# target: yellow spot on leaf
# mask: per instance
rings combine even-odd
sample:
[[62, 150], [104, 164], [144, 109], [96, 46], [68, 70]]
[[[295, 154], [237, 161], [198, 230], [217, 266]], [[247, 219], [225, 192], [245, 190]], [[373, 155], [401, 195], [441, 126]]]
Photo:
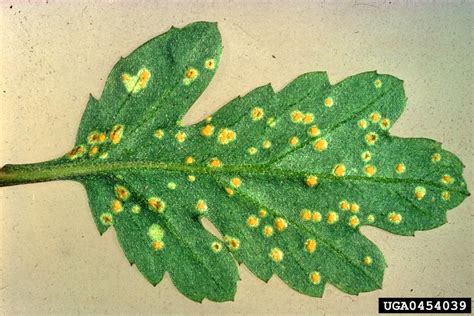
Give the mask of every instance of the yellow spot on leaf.
[[348, 224], [353, 228], [356, 228], [359, 224], [360, 222], [358, 217], [354, 215], [350, 217], [349, 220]]
[[450, 175], [446, 174], [441, 177], [441, 182], [444, 184], [448, 185], [453, 183], [454, 181], [454, 180]]
[[310, 137], [314, 137], [319, 136], [321, 132], [320, 131], [320, 130], [317, 125], [311, 125], [313, 126], [309, 127], [307, 132]]
[[326, 219], [328, 224], [332, 224], [336, 223], [339, 219], [339, 215], [335, 212], [332, 211], [327, 214], [327, 218]]
[[240, 247], [240, 240], [234, 237], [228, 236], [224, 236], [224, 240], [227, 244], [227, 245], [231, 251], [235, 251], [239, 249]]
[[139, 214], [141, 212], [141, 208], [140, 206], [136, 204], [137, 205], [133, 205], [131, 209], [132, 213], [137, 214]]
[[92, 132], [88, 135], [87, 140], [89, 144], [97, 144], [105, 142], [106, 138], [106, 137], [105, 133], [101, 133], [97, 131], [93, 131], [95, 132]]
[[165, 133], [162, 129], [159, 129], [154, 132], [154, 137], [156, 137], [158, 139], [162, 139], [164, 137]]
[[292, 137], [291, 137], [289, 142], [290, 146], [295, 147], [297, 144], [298, 146], [299, 141], [298, 137], [294, 136]]
[[334, 101], [332, 97], [327, 97], [324, 101], [324, 105], [327, 107], [332, 107], [334, 105]]
[[208, 207], [205, 201], [201, 199], [199, 200], [198, 200], [195, 207], [198, 213], [202, 214], [208, 210]]
[[344, 200], [345, 201], [341, 201], [339, 204], [340, 209], [344, 211], [346, 211], [350, 210], [350, 203], [348, 201]]
[[152, 244], [152, 249], [156, 251], [160, 251], [164, 249], [165, 247], [165, 243], [162, 241], [154, 241]]
[[189, 84], [197, 78], [199, 74], [198, 70], [194, 68], [189, 68], [187, 71], [186, 69], [184, 81], [185, 84]]
[[351, 203], [350, 209], [352, 213], [358, 213], [360, 209], [360, 206], [356, 203]]
[[228, 196], [231, 197], [234, 195], [234, 191], [230, 188], [226, 187], [225, 190]]
[[415, 197], [417, 200], [421, 200], [425, 197], [426, 193], [426, 189], [423, 187], [420, 186], [415, 188]]
[[262, 146], [263, 149], [269, 149], [272, 145], [271, 141], [268, 140], [264, 140], [266, 141], [263, 141]]
[[274, 128], [276, 125], [276, 119], [274, 117], [270, 117], [267, 121], [267, 125], [272, 128]]
[[318, 178], [316, 176], [312, 175], [306, 177], [305, 182], [308, 187], [313, 187], [317, 185], [318, 183]]
[[177, 186], [176, 183], [172, 182], [169, 182], [167, 185], [168, 189], [173, 190], [175, 190]]
[[148, 205], [151, 211], [161, 214], [163, 213], [166, 207], [166, 203], [164, 201], [157, 197], [150, 197], [148, 200]]
[[94, 156], [98, 153], [99, 149], [97, 146], [92, 146], [89, 151], [89, 156]]
[[240, 187], [241, 183], [241, 179], [237, 177], [235, 177], [230, 180], [230, 184], [235, 188], [236, 188]]
[[364, 151], [361, 155], [361, 159], [365, 162], [367, 162], [371, 160], [372, 156], [371, 152], [369, 151]]
[[121, 141], [123, 134], [124, 130], [124, 126], [120, 124], [116, 124], [112, 129], [109, 136], [110, 139], [112, 144], [117, 144]]
[[320, 213], [316, 211], [315, 210], [312, 214], [311, 218], [313, 222], [320, 222], [322, 219], [322, 217]]
[[213, 59], [207, 59], [204, 64], [204, 67], [209, 70], [211, 70], [215, 69], [215, 60]]
[[312, 215], [310, 210], [308, 209], [304, 209], [300, 212], [300, 216], [302, 220], [307, 221], [311, 220]]
[[261, 218], [265, 218], [267, 215], [267, 210], [263, 209], [260, 209], [259, 211], [259, 215]]
[[256, 215], [252, 215], [248, 217], [246, 222], [248, 227], [254, 228], [258, 227], [260, 222], [260, 219], [255, 216]]
[[116, 197], [120, 200], [125, 201], [129, 198], [130, 194], [128, 190], [123, 186], [119, 185], [116, 185], [115, 188], [115, 193]]
[[371, 165], [366, 165], [364, 168], [364, 172], [368, 177], [372, 177], [376, 172], [377, 170], [375, 166]]
[[101, 153], [99, 156], [99, 159], [107, 159], [109, 155], [108, 152], [103, 152], [105, 153]]
[[222, 244], [218, 242], [213, 242], [211, 245], [211, 250], [215, 253], [217, 253], [221, 251], [222, 249]]
[[196, 178], [194, 175], [188, 175], [187, 177], [188, 181], [193, 182], [197, 179]]
[[107, 212], [108, 213], [102, 213], [100, 216], [100, 220], [103, 225], [109, 226], [113, 224], [113, 216], [112, 214]]
[[152, 224], [149, 228], [147, 233], [149, 237], [152, 241], [161, 241], [163, 238], [165, 233], [161, 226], [157, 224]]
[[111, 210], [116, 214], [120, 213], [123, 209], [123, 207], [121, 201], [117, 200], [113, 200], [113, 201], [111, 205]]
[[247, 148], [249, 149], [247, 150], [250, 155], [255, 155], [257, 152], [258, 151], [257, 148], [253, 147], [249, 147], [251, 148]]
[[367, 219], [368, 223], [374, 223], [375, 221], [375, 216], [371, 214], [372, 215], [368, 215]]
[[151, 77], [151, 72], [146, 68], [141, 68], [135, 76], [134, 76], [129, 75], [131, 74], [125, 73], [121, 75], [121, 80], [124, 85], [127, 92], [130, 93], [137, 93], [142, 90], [145, 89]]
[[284, 254], [279, 248], [272, 248], [269, 255], [271, 259], [275, 262], [281, 262], [283, 260]]
[[302, 120], [304, 124], [309, 124], [313, 122], [314, 120], [314, 115], [311, 113], [308, 113], [304, 114], [304, 115]]
[[260, 107], [256, 107], [251, 110], [251, 116], [253, 121], [258, 121], [262, 119], [263, 119], [264, 115], [264, 110]]
[[271, 237], [273, 234], [273, 227], [269, 225], [267, 225], [263, 228], [262, 232], [265, 237]]
[[217, 168], [222, 167], [222, 164], [220, 160], [216, 158], [212, 158], [209, 163], [209, 166], [213, 168]]
[[431, 158], [434, 163], [441, 161], [441, 154], [437, 153], [434, 153]]
[[187, 136], [185, 132], [180, 131], [176, 133], [175, 136], [176, 141], [178, 141], [180, 143], [184, 142], [186, 140]]
[[74, 160], [75, 159], [83, 156], [86, 150], [86, 147], [82, 145], [80, 145], [75, 147], [65, 155], [67, 155], [67, 156], [70, 160]]
[[374, 123], [380, 122], [379, 121], [381, 117], [379, 113], [378, 112], [374, 112], [369, 115], [369, 119]]
[[450, 199], [450, 193], [447, 191], [443, 191], [441, 194], [442, 199], [446, 201]]
[[193, 164], [194, 160], [192, 156], [189, 156], [185, 158], [185, 163], [189, 165], [192, 164]]
[[310, 278], [310, 282], [315, 285], [317, 285], [321, 282], [321, 278], [319, 273], [315, 271], [313, 271], [312, 273], [311, 271], [309, 278]]
[[382, 81], [380, 79], [376, 79], [374, 82], [375, 89], [376, 88], [378, 89], [382, 87]]
[[379, 124], [380, 124], [380, 126], [383, 130], [387, 130], [389, 128], [391, 124], [389, 119], [387, 118], [385, 118], [381, 120]]
[[275, 228], [278, 232], [282, 232], [283, 231], [287, 228], [287, 224], [286, 220], [280, 217], [279, 217], [275, 219], [274, 224]]
[[364, 129], [366, 129], [368, 124], [367, 125], [367, 121], [364, 119], [362, 119], [358, 121], [358, 124], [359, 128]]
[[378, 134], [375, 133], [375, 132], [371, 132], [365, 135], [365, 139], [366, 143], [370, 146], [374, 145], [377, 140], [378, 140]]
[[234, 131], [226, 128], [220, 130], [218, 135], [217, 138], [220, 144], [227, 144], [235, 140], [237, 135], [236, 134]]
[[303, 118], [303, 113], [299, 111], [293, 111], [291, 114], [291, 120], [295, 123], [301, 123]]
[[213, 125], [209, 124], [207, 124], [201, 129], [200, 134], [205, 137], [209, 137], [213, 134], [214, 130], [215, 129]]
[[405, 172], [406, 170], [406, 166], [402, 163], [398, 163], [397, 165], [396, 163], [395, 169], [396, 173], [401, 174]]
[[362, 261], [364, 265], [368, 266], [372, 264], [373, 263], [373, 259], [369, 256], [365, 256]]
[[321, 138], [319, 139], [318, 139], [314, 142], [313, 147], [315, 150], [321, 152], [327, 150], [328, 146], [328, 142], [325, 139]]
[[398, 213], [394, 212], [390, 212], [392, 213], [389, 213], [388, 218], [391, 223], [398, 224], [402, 221], [402, 215]]
[[317, 248], [317, 244], [316, 240], [312, 239], [307, 239], [305, 243], [305, 250], [309, 253], [314, 253]]
[[344, 164], [338, 164], [334, 167], [333, 172], [333, 174], [337, 177], [341, 177], [345, 175], [346, 171], [346, 168]]

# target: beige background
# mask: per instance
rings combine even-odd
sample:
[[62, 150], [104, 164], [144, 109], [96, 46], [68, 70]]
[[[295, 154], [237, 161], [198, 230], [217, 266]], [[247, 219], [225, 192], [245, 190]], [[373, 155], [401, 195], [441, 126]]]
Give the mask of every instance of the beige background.
[[[469, 188], [473, 190], [472, 108], [473, 104], [473, 4], [468, 2], [429, 3], [355, 1], [342, 4], [297, 1], [274, 3], [269, 1], [240, 3], [236, 1], [209, 2], [121, 2], [53, 1], [48, 3], [6, 2], [1, 3], [0, 52], [0, 164], [36, 162], [54, 158], [70, 149], [89, 93], [99, 97], [106, 77], [118, 58], [173, 25], [182, 26], [194, 20], [218, 21], [224, 44], [223, 58], [215, 79], [187, 116], [187, 122], [195, 122], [236, 96], [271, 81], [278, 90], [299, 74], [315, 70], [327, 70], [333, 83], [353, 74], [374, 69], [404, 78], [408, 102], [407, 110], [393, 128], [393, 134], [434, 138], [458, 155], [466, 165], [465, 175]], [[436, 230], [417, 233], [415, 238], [397, 236], [374, 229], [362, 229], [383, 250], [388, 263], [382, 290], [351, 297], [328, 285], [323, 299], [310, 298], [293, 291], [276, 277], [266, 284], [255, 277], [243, 266], [235, 302], [219, 304], [206, 301], [198, 305], [178, 293], [167, 276], [155, 289], [126, 260], [112, 230], [100, 238], [91, 217], [83, 187], [75, 182], [55, 182], [0, 189], [0, 313], [121, 314], [181, 313], [206, 314], [210, 313], [273, 314], [308, 313], [346, 314], [376, 313], [378, 296], [473, 296], [473, 215], [472, 198], [448, 214], [449, 223]]]

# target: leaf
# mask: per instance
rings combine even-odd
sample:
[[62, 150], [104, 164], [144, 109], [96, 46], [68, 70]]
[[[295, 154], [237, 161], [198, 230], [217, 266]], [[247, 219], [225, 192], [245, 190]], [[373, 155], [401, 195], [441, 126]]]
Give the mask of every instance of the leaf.
[[[468, 194], [462, 175], [463, 165], [457, 157], [441, 148], [439, 143], [426, 139], [407, 139], [391, 136], [388, 131], [404, 110], [406, 100], [402, 81], [392, 76], [369, 72], [353, 76], [333, 86], [324, 72], [303, 74], [277, 93], [267, 84], [231, 101], [212, 116], [192, 126], [182, 126], [181, 119], [210, 82], [218, 66], [222, 46], [216, 23], [197, 22], [180, 29], [174, 28], [151, 40], [117, 63], [109, 76], [100, 100], [91, 96], [81, 122], [75, 147], [63, 157], [41, 164], [6, 166], [0, 171], [1, 186], [68, 178], [81, 182], [86, 188], [95, 222], [101, 234], [113, 225], [126, 256], [154, 286], [158, 284], [167, 271], [178, 290], [193, 300], [227, 301], [234, 298], [238, 273], [234, 259], [244, 264], [260, 279], [267, 281], [275, 274], [295, 290], [310, 296], [322, 296], [326, 282], [345, 292], [355, 294], [381, 288], [385, 266], [383, 253], [358, 230], [365, 225], [374, 226], [396, 234], [413, 235], [415, 231], [435, 228], [446, 222], [446, 212], [461, 203]], [[204, 229], [200, 220], [205, 218], [211, 221], [224, 238], [218, 238]]]

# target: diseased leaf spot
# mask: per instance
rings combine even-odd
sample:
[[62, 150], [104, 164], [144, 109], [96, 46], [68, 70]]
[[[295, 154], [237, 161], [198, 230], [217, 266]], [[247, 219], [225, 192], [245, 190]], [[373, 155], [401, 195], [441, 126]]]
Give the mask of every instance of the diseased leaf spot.
[[348, 224], [353, 228], [356, 228], [360, 223], [360, 222], [359, 218], [355, 215], [354, 215], [350, 217], [349, 220]]
[[367, 220], [368, 223], [374, 223], [375, 221], [375, 216], [371, 214], [372, 215], [368, 215]]
[[80, 145], [75, 147], [65, 155], [71, 160], [74, 160], [83, 156], [86, 150], [86, 148], [84, 145]]
[[360, 209], [360, 207], [357, 203], [353, 202], [355, 203], [351, 203], [350, 208], [351, 212], [354, 213], [358, 213]]
[[133, 214], [139, 214], [141, 211], [141, 207], [138, 205], [136, 204], [132, 206], [131, 210]]
[[431, 158], [432, 160], [432, 162], [436, 163], [440, 161], [441, 161], [441, 154], [437, 153], [434, 153]]
[[231, 179], [230, 184], [235, 188], [236, 188], [240, 187], [241, 183], [241, 179], [237, 177], [235, 177]]
[[109, 136], [110, 139], [112, 144], [116, 145], [117, 144], [121, 141], [123, 134], [124, 130], [124, 126], [120, 124], [116, 124], [112, 129]]
[[120, 213], [123, 209], [122, 202], [118, 200], [113, 200], [112, 205], [111, 203], [111, 208], [112, 212], [116, 214]]
[[271, 141], [268, 140], [264, 140], [266, 141], [263, 141], [262, 146], [263, 149], [269, 149], [272, 145]]
[[235, 251], [239, 249], [240, 247], [240, 240], [234, 237], [229, 236], [225, 235], [227, 236], [224, 236], [224, 240], [227, 244], [228, 248], [232, 251]]
[[222, 167], [222, 165], [221, 161], [217, 158], [212, 158], [209, 163], [209, 166], [212, 168], [218, 168]]
[[100, 216], [100, 220], [103, 225], [108, 226], [113, 225], [113, 216], [112, 214], [107, 212], [108, 213], [102, 213]]
[[443, 191], [441, 194], [442, 199], [446, 201], [448, 201], [450, 198], [450, 193], [447, 191]]
[[370, 146], [374, 145], [378, 138], [378, 134], [374, 132], [371, 132], [365, 135], [365, 139], [366, 143]]
[[358, 124], [359, 128], [364, 129], [366, 129], [368, 125], [367, 121], [364, 119], [362, 119], [358, 121]]
[[207, 124], [201, 129], [200, 134], [205, 137], [210, 137], [214, 132], [214, 126], [210, 124]]
[[446, 174], [441, 177], [441, 181], [443, 184], [448, 185], [452, 184], [454, 181], [454, 177], [453, 179], [450, 175]]
[[312, 214], [311, 218], [313, 222], [321, 222], [322, 218], [321, 214], [319, 213], [321, 212], [314, 211]]
[[369, 177], [371, 177], [376, 173], [377, 169], [375, 166], [371, 165], [366, 165], [364, 168], [364, 173]]
[[397, 174], [402, 174], [406, 171], [406, 167], [405, 164], [401, 163], [398, 163], [397, 165], [396, 163], [395, 170]]
[[313, 253], [315, 252], [317, 248], [317, 244], [316, 240], [312, 239], [307, 239], [309, 240], [306, 240], [304, 247], [307, 252], [309, 253]]
[[225, 189], [226, 193], [228, 196], [228, 197], [232, 197], [234, 195], [234, 191], [230, 188], [226, 187]]
[[300, 213], [300, 217], [303, 221], [307, 221], [311, 220], [312, 215], [310, 210], [308, 209], [303, 209]]
[[200, 214], [204, 214], [208, 209], [207, 203], [202, 199], [199, 199], [195, 207], [196, 211]]
[[182, 143], [186, 140], [187, 136], [185, 132], [180, 131], [175, 134], [175, 138], [177, 142]]
[[224, 145], [227, 144], [228, 144], [236, 139], [236, 133], [232, 130], [225, 128], [220, 130], [218, 136], [217, 136], [219, 143]]
[[290, 146], [294, 147], [298, 145], [299, 141], [298, 137], [294, 136], [292, 137], [291, 137], [289, 142]]
[[269, 225], [267, 225], [263, 228], [262, 232], [265, 237], [267, 237], [267, 238], [272, 236], [273, 234], [273, 227]]
[[374, 84], [375, 88], [380, 89], [382, 86], [382, 81], [380, 79], [376, 79], [374, 82]]
[[274, 117], [270, 117], [267, 121], [267, 126], [271, 127], [269, 128], [274, 128], [276, 125], [276, 119]]
[[379, 124], [380, 124], [381, 129], [386, 130], [390, 128], [391, 124], [390, 120], [387, 118], [385, 118], [381, 120]]
[[324, 105], [327, 107], [332, 107], [334, 105], [334, 101], [332, 97], [327, 97], [324, 101]]
[[135, 76], [131, 76], [131, 75], [127, 73], [123, 73], [121, 76], [121, 80], [124, 85], [125, 88], [128, 93], [137, 93], [142, 90], [145, 89], [150, 79], [151, 75], [150, 71], [146, 68], [141, 68]]
[[217, 253], [221, 251], [222, 249], [222, 244], [218, 242], [213, 242], [211, 245], [211, 250], [215, 253]]
[[150, 197], [148, 200], [148, 205], [151, 211], [161, 214], [165, 211], [166, 205], [166, 204], [164, 201], [157, 197]]
[[204, 67], [209, 70], [214, 70], [215, 68], [215, 60], [213, 59], [207, 59], [204, 64]]
[[415, 188], [415, 197], [417, 200], [421, 200], [425, 197], [426, 193], [426, 189], [424, 187], [420, 186], [419, 186]]
[[152, 249], [156, 251], [160, 251], [164, 249], [165, 247], [165, 243], [162, 241], [154, 241], [152, 244]]
[[164, 137], [165, 133], [162, 129], [159, 129], [154, 132], [154, 137], [156, 137], [158, 139], [162, 139]]
[[303, 121], [304, 124], [309, 124], [313, 122], [314, 120], [314, 115], [311, 113], [306, 113], [303, 117], [302, 121]]
[[119, 185], [116, 185], [115, 187], [115, 191], [116, 197], [120, 200], [125, 201], [129, 198], [130, 194], [128, 190], [123, 186]]
[[193, 175], [188, 175], [187, 178], [189, 182], [194, 182], [196, 179], [197, 178]]
[[376, 112], [372, 112], [369, 116], [370, 121], [372, 121], [374, 123], [380, 122], [379, 121], [381, 117], [380, 113]]
[[349, 211], [350, 209], [350, 203], [348, 201], [344, 200], [339, 203], [339, 205], [340, 209], [344, 211]]
[[89, 156], [93, 157], [94, 156], [98, 153], [99, 149], [97, 146], [92, 146], [89, 151]]
[[97, 131], [93, 131], [88, 135], [87, 140], [89, 144], [97, 144], [104, 143], [106, 139], [106, 137], [105, 133], [102, 133]]
[[364, 151], [361, 155], [361, 159], [365, 162], [367, 162], [371, 160], [372, 156], [371, 152], [369, 151]]
[[303, 113], [300, 111], [293, 111], [290, 115], [292, 122], [297, 123], [301, 123], [303, 119]]
[[309, 127], [307, 132], [309, 137], [315, 137], [320, 135], [320, 130], [317, 125], [311, 125], [313, 126]]
[[311, 272], [309, 277], [310, 281], [312, 284], [316, 285], [320, 284], [321, 280], [320, 274], [318, 272], [314, 271], [312, 272]]
[[394, 212], [390, 212], [388, 216], [389, 221], [394, 224], [400, 224], [402, 220], [402, 215], [398, 213]]
[[108, 152], [104, 152], [99, 155], [99, 159], [107, 159], [109, 157], [109, 153]]
[[275, 219], [274, 224], [275, 228], [278, 232], [282, 232], [286, 229], [288, 225], [285, 219], [279, 217]]
[[373, 259], [369, 256], [365, 256], [362, 261], [364, 265], [369, 266], [373, 263]]
[[167, 185], [168, 189], [173, 190], [175, 190], [177, 186], [176, 183], [172, 182], [169, 182]]
[[194, 160], [192, 156], [189, 156], [185, 158], [185, 164], [191, 165], [192, 163], [193, 165]]
[[345, 175], [346, 171], [346, 168], [344, 164], [338, 164], [334, 167], [333, 172], [333, 174], [337, 177], [341, 177]]
[[248, 217], [246, 222], [249, 227], [253, 228], [257, 228], [259, 225], [260, 221], [261, 220], [254, 215], [252, 215]]
[[249, 149], [247, 150], [250, 155], [255, 155], [257, 152], [258, 151], [257, 148], [253, 147], [249, 147], [251, 148], [247, 148]]
[[272, 260], [277, 263], [282, 261], [284, 256], [284, 254], [281, 249], [277, 248], [272, 248], [269, 255]]
[[339, 219], [339, 215], [335, 212], [332, 211], [328, 212], [326, 220], [328, 224], [335, 224]]
[[197, 69], [193, 68], [189, 68], [185, 73], [183, 81], [184, 84], [187, 85], [191, 84], [199, 75], [199, 71]]
[[264, 115], [264, 110], [260, 107], [256, 107], [251, 110], [251, 117], [253, 121], [258, 121], [262, 119], [263, 119]]
[[318, 178], [316, 176], [312, 175], [308, 176], [307, 176], [305, 180], [305, 184], [309, 187], [313, 187], [317, 185], [318, 183]]
[[265, 218], [267, 215], [267, 210], [263, 209], [260, 209], [259, 211], [259, 215], [261, 218]]
[[315, 150], [321, 152], [327, 150], [328, 146], [328, 142], [325, 139], [321, 138], [319, 139], [318, 139], [314, 142], [313, 147]]

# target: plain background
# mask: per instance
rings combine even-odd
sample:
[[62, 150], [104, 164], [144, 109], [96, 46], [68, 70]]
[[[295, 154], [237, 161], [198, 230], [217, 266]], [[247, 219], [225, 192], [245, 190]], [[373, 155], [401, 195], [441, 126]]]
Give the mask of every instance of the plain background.
[[[262, 2], [214, 1], [108, 2], [5, 1], [1, 3], [0, 52], [0, 164], [37, 162], [58, 157], [72, 147], [79, 121], [90, 92], [99, 97], [106, 77], [116, 61], [150, 38], [168, 30], [171, 25], [182, 26], [197, 20], [217, 21], [223, 37], [224, 48], [222, 62], [214, 80], [186, 117], [186, 122], [196, 122], [238, 95], [269, 82], [278, 90], [301, 73], [326, 69], [333, 84], [352, 74], [372, 70], [392, 74], [404, 80], [408, 103], [406, 111], [392, 129], [393, 134], [408, 137], [428, 137], [442, 142], [445, 148], [457, 154], [466, 165], [465, 176], [469, 189], [473, 189], [473, 47], [473, 2], [423, 2], [367, 1], [341, 3], [300, 1]], [[83, 186], [73, 182], [56, 182], [0, 188], [0, 314], [32, 313], [83, 314], [111, 313], [128, 314], [174, 313], [301, 314], [376, 314], [379, 296], [473, 296], [473, 210], [471, 198], [448, 214], [448, 224], [431, 231], [417, 233], [415, 238], [394, 235], [375, 229], [361, 230], [383, 250], [388, 263], [382, 290], [350, 297], [329, 285], [322, 299], [308, 297], [291, 290], [275, 276], [267, 285], [255, 277], [243, 265], [235, 302], [217, 304], [212, 302], [195, 303], [180, 295], [167, 276], [155, 289], [126, 260], [111, 229], [101, 238], [94, 227]]]

